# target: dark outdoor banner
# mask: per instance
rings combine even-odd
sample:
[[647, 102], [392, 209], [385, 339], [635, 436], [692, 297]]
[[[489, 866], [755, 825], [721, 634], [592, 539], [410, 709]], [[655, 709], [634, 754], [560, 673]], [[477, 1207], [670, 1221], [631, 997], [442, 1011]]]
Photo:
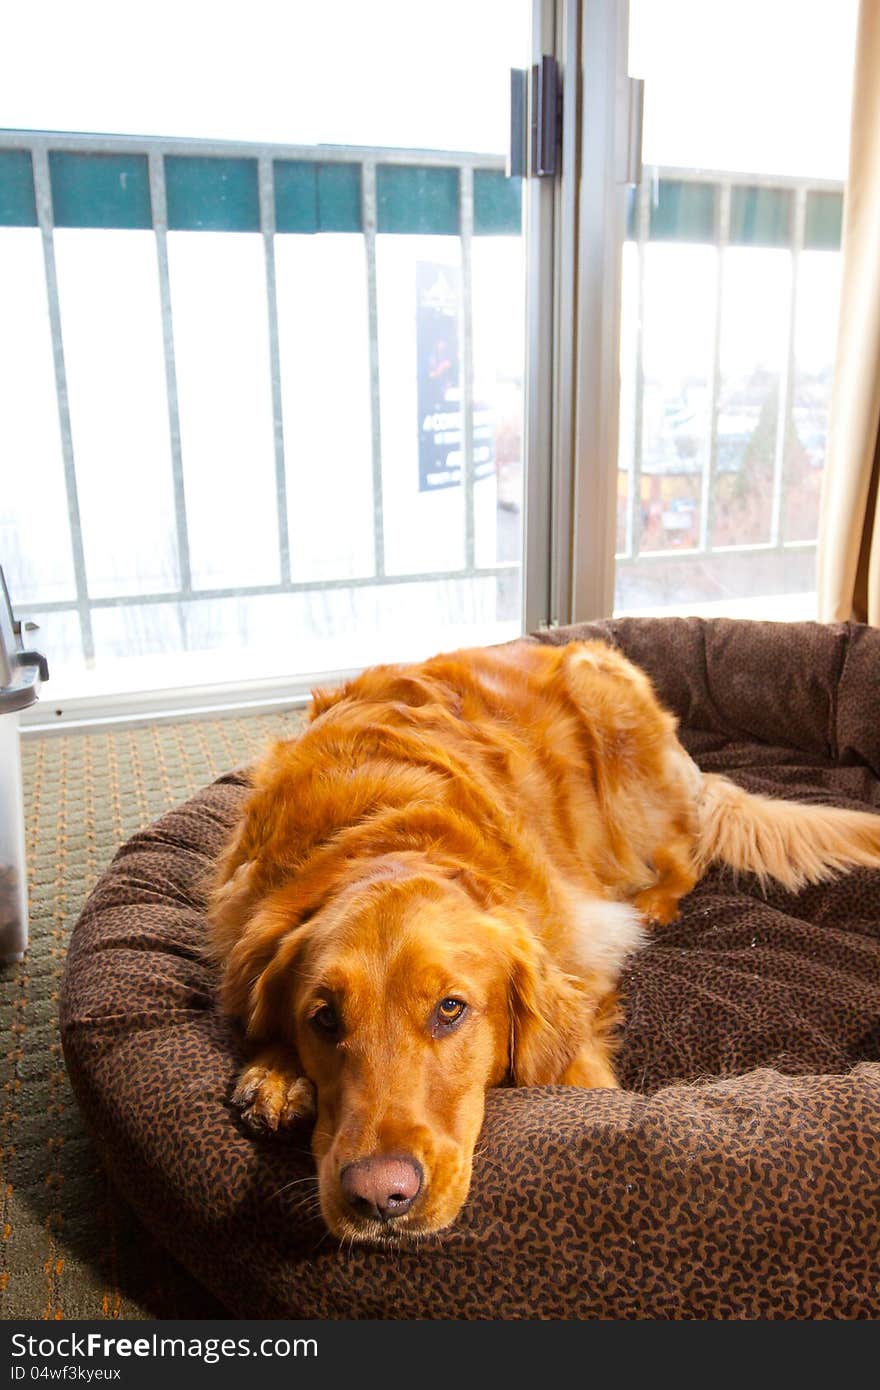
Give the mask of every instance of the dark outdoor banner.
[[[460, 359], [459, 330], [461, 311], [461, 278], [458, 266], [419, 261], [416, 266], [418, 407], [419, 423], [419, 491], [429, 491], [461, 484], [463, 472], [462, 372]], [[483, 403], [474, 402], [474, 478], [486, 477], [494, 469], [493, 436], [490, 413]]]

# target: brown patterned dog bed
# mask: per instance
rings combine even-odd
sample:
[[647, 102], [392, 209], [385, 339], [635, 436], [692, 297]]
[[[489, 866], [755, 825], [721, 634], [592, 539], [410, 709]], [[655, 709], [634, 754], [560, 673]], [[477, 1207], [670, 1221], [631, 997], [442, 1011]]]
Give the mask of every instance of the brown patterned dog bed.
[[[241, 1043], [215, 1010], [214, 977], [202, 959], [203, 919], [197, 884], [246, 794], [246, 778], [234, 772], [123, 845], [86, 905], [73, 936], [62, 999], [63, 1046], [73, 1084], [112, 1175], [143, 1220], [232, 1312], [247, 1317], [879, 1317], [880, 1293], [880, 873], [861, 871], [796, 896], [713, 872], [684, 902], [681, 920], [659, 931], [625, 976], [627, 1010], [619, 1062], [627, 1090], [586, 1092], [565, 1088], [496, 1091], [490, 1096], [471, 1195], [455, 1227], [430, 1243], [390, 1254], [364, 1247], [339, 1250], [316, 1214], [306, 1131], [260, 1141], [244, 1131], [228, 1101]], [[880, 632], [859, 627], [627, 619], [549, 634], [540, 641], [602, 635], [649, 671], [661, 697], [681, 717], [683, 742], [704, 769], [725, 771], [752, 791], [880, 810]]]

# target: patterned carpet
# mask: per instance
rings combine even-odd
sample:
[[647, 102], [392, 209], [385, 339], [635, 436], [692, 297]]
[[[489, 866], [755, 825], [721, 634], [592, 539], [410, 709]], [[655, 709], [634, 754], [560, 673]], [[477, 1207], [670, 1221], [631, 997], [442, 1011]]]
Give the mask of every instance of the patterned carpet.
[[0, 1253], [0, 1317], [33, 1319], [160, 1318], [225, 1316], [224, 1310], [158, 1247], [112, 1190], [82, 1125], [66, 1078], [57, 1025], [57, 1000], [68, 938], [85, 898], [118, 846], [138, 829], [228, 769], [250, 760], [271, 737], [291, 737], [303, 723], [301, 711], [156, 725], [146, 728], [32, 738], [23, 743], [31, 929], [31, 949], [21, 965], [0, 967], [0, 1087], [0, 1173], [3, 1205]]

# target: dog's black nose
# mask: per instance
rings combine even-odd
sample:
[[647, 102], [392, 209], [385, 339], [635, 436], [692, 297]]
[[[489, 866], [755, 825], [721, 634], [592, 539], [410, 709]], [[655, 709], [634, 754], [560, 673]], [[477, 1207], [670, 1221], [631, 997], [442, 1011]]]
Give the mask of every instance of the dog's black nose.
[[421, 1189], [423, 1177], [421, 1166], [410, 1156], [396, 1156], [374, 1155], [350, 1164], [341, 1171], [340, 1180], [343, 1193], [350, 1207], [358, 1216], [387, 1221], [402, 1215], [411, 1208]]

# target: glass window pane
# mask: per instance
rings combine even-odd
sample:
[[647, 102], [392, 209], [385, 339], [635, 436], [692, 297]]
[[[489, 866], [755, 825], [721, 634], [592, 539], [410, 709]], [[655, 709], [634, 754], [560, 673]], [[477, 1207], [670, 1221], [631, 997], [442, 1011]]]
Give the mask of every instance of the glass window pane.
[[460, 241], [456, 238], [387, 235], [377, 237], [382, 464], [386, 571], [395, 575], [461, 568], [465, 563], [465, 514], [461, 451], [462, 291]]
[[777, 456], [783, 420], [787, 342], [791, 292], [791, 253], [782, 251], [730, 248], [724, 253], [721, 334], [721, 384], [716, 420], [717, 441], [712, 496], [711, 544], [721, 546], [769, 543], [778, 524], [776, 492], [781, 490], [783, 461]]
[[58, 230], [55, 237], [70, 416], [89, 593], [96, 597], [120, 593], [160, 592], [179, 585], [170, 446], [155, 239], [150, 232], [120, 231]]
[[521, 611], [521, 572], [519, 567], [522, 545], [524, 468], [523, 463], [525, 291], [524, 247], [520, 238], [507, 236], [475, 238], [472, 251], [473, 275], [474, 393], [475, 431], [475, 561], [479, 568], [511, 563], [517, 569], [498, 579], [498, 621], [518, 621]]
[[673, 611], [760, 618], [815, 618], [816, 540], [835, 343], [843, 182], [846, 172], [856, 1], [728, 0], [709, 6], [698, 0], [630, 0], [630, 71], [645, 78], [644, 178], [632, 201], [622, 285], [621, 374], [615, 610], [622, 613]]
[[814, 542], [818, 536], [819, 504], [830, 408], [834, 350], [837, 323], [840, 279], [840, 255], [833, 251], [809, 251], [801, 255], [798, 274], [798, 313], [795, 324], [793, 401], [789, 428], [791, 435], [786, 458], [786, 476], [783, 494], [783, 530], [787, 542]]
[[258, 235], [214, 232], [169, 232], [168, 247], [182, 453], [192, 577], [196, 589], [278, 582], [280, 576], [272, 403], [266, 311], [266, 289], [263, 241]]
[[528, 63], [530, 0], [445, 0], [442, 10], [408, 0], [334, 0], [316, 4], [250, 0], [246, 10], [228, 0], [153, 0], [137, 30], [136, 62], [132, 56], [130, 25], [122, 24], [117, 0], [81, 0], [51, 7], [51, 43], [46, 42], [46, 7], [22, 4], [4, 11], [4, 48], [18, 59], [5, 65], [0, 111], [0, 126], [35, 129], [133, 133], [218, 140], [387, 146], [506, 153], [508, 138], [507, 105], [509, 67]]
[[[0, 417], [0, 429], [35, 445], [32, 480], [0, 498], [0, 526], [9, 555], [37, 505], [52, 560], [20, 571], [19, 603], [60, 599], [71, 606], [52, 623], [59, 649], [51, 653], [54, 697], [292, 677], [510, 637], [521, 629], [525, 271], [520, 180], [506, 179], [509, 69], [529, 62], [531, 0], [451, 0], [442, 13], [401, 0], [287, 7], [259, 0], [244, 13], [157, 2], [131, 65], [130, 38], [106, 0], [83, 0], [75, 14], [53, 13], [51, 46], [28, 6], [12, 16], [4, 38], [21, 63], [0, 92], [0, 127], [13, 130], [13, 155], [0, 159], [0, 216], [32, 240], [34, 300], [21, 309], [45, 349], [39, 366], [23, 352], [22, 410]], [[65, 362], [87, 594], [78, 596], [73, 582], [52, 352]], [[54, 235], [60, 293], [60, 333], [50, 342], [38, 206], [48, 248]], [[48, 186], [35, 195], [34, 172], [42, 178], [44, 129], [71, 133], [51, 143]], [[134, 132], [95, 139], [79, 131]]]
[[849, 93], [858, 0], [675, 0], [630, 0], [630, 72], [647, 79], [643, 156], [648, 165], [840, 179], [845, 178], [849, 127]]
[[276, 236], [275, 249], [291, 571], [294, 580], [341, 579], [374, 573], [372, 448], [366, 266], [363, 238], [356, 235]]
[[75, 597], [75, 590], [41, 238], [38, 231], [24, 227], [4, 227], [0, 229], [0, 458], [2, 462], [2, 486], [0, 490], [0, 557], [14, 603], [61, 601]]
[[[65, 667], [63, 688], [47, 689], [47, 701], [98, 693], [114, 693], [228, 683], [232, 666], [243, 680], [283, 678], [294, 672], [309, 675], [381, 662], [423, 658], [441, 649], [508, 640], [521, 632], [519, 618], [498, 622], [498, 581], [487, 578], [357, 587], [299, 593], [216, 599], [209, 602], [132, 604], [98, 609], [93, 616], [97, 662], [91, 671], [74, 661]], [[254, 667], [253, 653], [259, 653], [260, 667]]]
[[644, 374], [639, 497], [640, 551], [662, 551], [692, 548], [699, 543], [702, 514], [702, 481], [710, 444], [709, 402], [711, 389], [713, 323], [717, 254], [713, 248], [690, 245], [650, 244], [645, 251], [642, 353]]
[[641, 258], [638, 249], [631, 239], [623, 246], [621, 276], [620, 388], [618, 465], [615, 554], [623, 558], [631, 552], [633, 524], [632, 517], [632, 500], [634, 493], [635, 440], [638, 425], [636, 406], [639, 391], [640, 341], [638, 302]]

